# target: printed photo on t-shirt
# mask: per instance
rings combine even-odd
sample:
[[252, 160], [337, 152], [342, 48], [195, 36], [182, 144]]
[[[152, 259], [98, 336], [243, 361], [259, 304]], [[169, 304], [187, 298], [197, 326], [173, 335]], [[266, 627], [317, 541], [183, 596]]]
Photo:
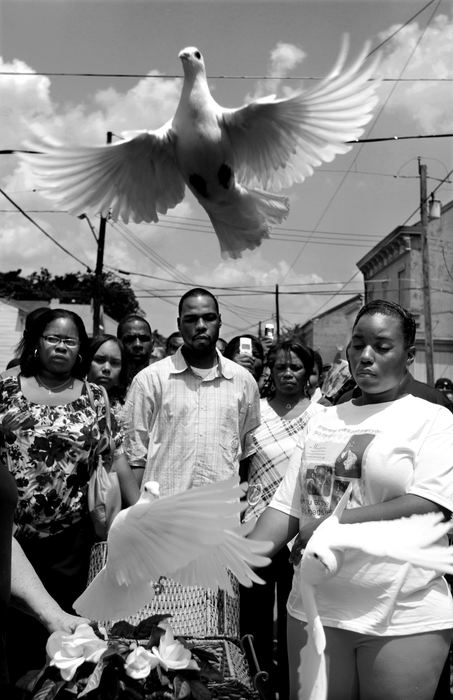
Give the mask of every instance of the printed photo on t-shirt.
[[334, 441], [328, 434], [325, 439], [321, 439], [325, 436], [317, 434], [314, 440], [309, 439], [305, 444], [304, 457], [306, 468], [301, 476], [301, 505], [302, 517], [320, 517], [330, 514], [338, 503], [346, 489], [350, 480], [360, 479], [362, 475], [362, 465], [366, 451], [375, 437], [375, 433], [363, 432], [346, 432], [340, 436], [337, 431]]
[[340, 453], [335, 461], [334, 470], [335, 476], [349, 478], [360, 478], [362, 475], [362, 463], [365, 450], [369, 445], [375, 436], [374, 434], [361, 433], [351, 436], [344, 448]]

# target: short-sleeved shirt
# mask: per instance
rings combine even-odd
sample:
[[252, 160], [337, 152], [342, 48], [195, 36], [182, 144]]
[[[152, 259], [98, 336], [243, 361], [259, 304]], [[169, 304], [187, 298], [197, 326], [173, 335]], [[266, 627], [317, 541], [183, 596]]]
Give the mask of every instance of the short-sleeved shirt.
[[[453, 512], [453, 417], [447, 409], [409, 395], [392, 402], [357, 406], [350, 402], [329, 408], [312, 418], [305, 429], [291, 460], [285, 477], [271, 503], [272, 507], [299, 518], [301, 524], [310, 519], [331, 513], [344, 491], [347, 483], [352, 481], [353, 487], [349, 508], [381, 503], [409, 493], [431, 501]], [[367, 634], [386, 635], [414, 634], [453, 627], [453, 605], [446, 581], [436, 572], [386, 557], [374, 557], [357, 550], [345, 550], [343, 563], [336, 576], [317, 586], [317, 605], [323, 624]], [[296, 566], [292, 590], [288, 602], [288, 612], [297, 619], [306, 620], [300, 593], [299, 567]], [[447, 546], [447, 537], [439, 544]]]
[[176, 353], [147, 367], [136, 375], [126, 398], [125, 409], [125, 449], [131, 467], [145, 468], [142, 484], [151, 479], [159, 483], [161, 495], [170, 495], [197, 486], [226, 479], [239, 472], [239, 460], [249, 456], [253, 450], [250, 438], [251, 431], [260, 424], [259, 395], [257, 383], [248, 371], [218, 353], [218, 364], [205, 376], [200, 376], [186, 362], [180, 348]]
[[[28, 421], [23, 427], [10, 430], [5, 436], [5, 451], [7, 464], [16, 481], [19, 497], [15, 519], [17, 535], [27, 537], [44, 537], [62, 532], [66, 528], [78, 522], [87, 512], [86, 495], [89, 475], [95, 460], [95, 453], [101, 433], [105, 426], [105, 404], [101, 389], [96, 385], [90, 384], [93, 397], [93, 406], [84, 386], [80, 397], [64, 405], [51, 406], [30, 402], [21, 391], [20, 378], [15, 375], [0, 380], [0, 423], [5, 420], [5, 426], [15, 417], [28, 416]], [[112, 435], [117, 452], [122, 452], [122, 436], [112, 416]]]

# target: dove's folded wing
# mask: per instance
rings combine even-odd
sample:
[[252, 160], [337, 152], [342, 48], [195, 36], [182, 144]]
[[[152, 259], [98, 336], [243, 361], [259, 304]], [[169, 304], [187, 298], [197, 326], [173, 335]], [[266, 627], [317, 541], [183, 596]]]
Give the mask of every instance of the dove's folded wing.
[[135, 505], [120, 512], [113, 522], [108, 534], [108, 546], [107, 569], [120, 585], [133, 583], [137, 580], [151, 580], [166, 575], [171, 577], [172, 573], [200, 556], [207, 548], [220, 544], [225, 537], [225, 533], [238, 526], [240, 513], [245, 507], [239, 500], [245, 487], [237, 485], [237, 477], [225, 481], [189, 490], [183, 493], [150, 501], [145, 494]]
[[131, 139], [117, 144], [98, 147], [66, 147], [43, 141], [31, 145], [42, 153], [25, 153], [20, 155], [21, 159], [30, 164], [39, 184], [43, 189], [43, 194], [75, 214], [94, 212], [116, 219], [121, 218], [127, 223], [131, 219], [135, 222], [158, 222], [158, 213], [163, 214], [183, 200], [185, 187], [175, 159], [173, 137], [169, 122], [156, 131], [143, 131]]
[[453, 572], [453, 547], [434, 545], [447, 534], [451, 528], [451, 522], [444, 522], [442, 513], [427, 513], [394, 520], [365, 522], [363, 523], [338, 525], [328, 528], [328, 519], [318, 528], [321, 535], [321, 529], [326, 522], [325, 534], [326, 539], [332, 549], [344, 549], [349, 548], [358, 549], [373, 556], [387, 557], [442, 572]]
[[301, 182], [313, 173], [313, 168], [331, 160], [339, 153], [346, 153], [352, 146], [344, 143], [359, 138], [371, 117], [377, 101], [374, 84], [368, 82], [376, 66], [377, 60], [365, 65], [369, 45], [365, 46], [362, 52], [353, 65], [343, 71], [348, 42], [345, 38], [340, 56], [331, 72], [318, 86], [285, 99], [278, 99], [273, 95], [261, 98], [235, 110], [224, 109], [221, 119], [230, 140], [233, 156], [233, 165], [238, 181], [250, 187], [261, 187], [272, 190], [290, 186], [295, 182]]

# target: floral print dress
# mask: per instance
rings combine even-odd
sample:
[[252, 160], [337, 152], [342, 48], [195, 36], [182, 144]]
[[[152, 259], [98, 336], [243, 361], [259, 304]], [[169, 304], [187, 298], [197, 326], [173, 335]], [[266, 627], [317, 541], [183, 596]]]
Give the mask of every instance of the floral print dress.
[[[81, 396], [72, 402], [63, 405], [51, 406], [30, 402], [21, 391], [20, 377], [10, 376], [0, 381], [0, 424], [3, 428], [4, 445], [8, 468], [15, 478], [19, 494], [19, 500], [16, 512], [16, 535], [22, 538], [42, 538], [57, 534], [86, 517], [87, 509], [86, 497], [89, 476], [95, 463], [95, 451], [105, 424], [105, 405], [101, 390], [95, 384], [90, 384], [93, 398], [92, 404], [84, 386]], [[120, 448], [122, 437], [112, 416], [112, 429], [115, 447]]]

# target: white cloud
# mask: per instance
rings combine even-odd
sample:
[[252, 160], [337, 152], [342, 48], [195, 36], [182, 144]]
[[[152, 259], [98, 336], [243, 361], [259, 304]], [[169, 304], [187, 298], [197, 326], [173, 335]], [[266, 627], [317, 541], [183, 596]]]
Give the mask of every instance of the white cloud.
[[293, 44], [281, 42], [278, 42], [275, 47], [271, 50], [266, 73], [275, 77], [269, 80], [258, 81], [252, 94], [247, 95], [244, 101], [245, 102], [264, 96], [278, 92], [283, 96], [288, 96], [296, 91], [291, 88], [284, 85], [284, 78], [305, 59], [306, 53], [301, 49]]
[[[423, 30], [416, 21], [401, 29], [382, 49], [382, 59], [379, 72], [384, 77], [398, 77], [402, 71], [401, 78], [453, 78], [452, 48], [453, 44], [453, 18], [441, 13], [434, 19], [421, 38]], [[452, 92], [451, 82], [441, 83], [416, 81], [397, 85], [386, 107], [386, 112], [401, 112], [405, 119], [410, 119], [426, 133], [440, 133], [452, 130], [453, 124], [453, 112], [451, 108]], [[383, 40], [397, 29], [399, 25], [394, 25], [378, 37]]]
[[[35, 134], [49, 137], [54, 141], [92, 145], [105, 143], [107, 130], [118, 134], [125, 130], [153, 129], [164, 124], [175, 111], [181, 87], [180, 79], [167, 80], [144, 78], [128, 91], [121, 93], [112, 87], [95, 93], [82, 104], [53, 104], [51, 96], [51, 82], [48, 77], [35, 75], [27, 76], [14, 74], [32, 72], [32, 68], [22, 61], [5, 62], [0, 59], [0, 70], [14, 73], [2, 78], [2, 105], [0, 109], [0, 126], [5, 146], [20, 149]], [[0, 217], [0, 245], [2, 249], [2, 269], [24, 268], [24, 274], [28, 274], [43, 265], [50, 268], [52, 273], [56, 274], [81, 267], [61, 251], [34, 226], [16, 212]], [[75, 217], [49, 213], [32, 213], [32, 217], [38, 221], [46, 231], [77, 256], [93, 266], [95, 259], [95, 243], [85, 222], [81, 222]], [[19, 162], [15, 155], [0, 158], [0, 182], [7, 193], [25, 210], [48, 210], [54, 207], [38, 192], [34, 192], [34, 179], [29, 166]], [[106, 253], [105, 260], [113, 266], [126, 267], [125, 260], [131, 260], [134, 249], [117, 235], [115, 244]], [[169, 230], [146, 226], [131, 226], [147, 245], [154, 244], [167, 234]], [[129, 268], [143, 265], [150, 269], [149, 259], [137, 252]], [[178, 209], [180, 215], [190, 214], [190, 204]], [[5, 201], [2, 210], [14, 207]], [[98, 229], [98, 220], [93, 216], [93, 226]]]

